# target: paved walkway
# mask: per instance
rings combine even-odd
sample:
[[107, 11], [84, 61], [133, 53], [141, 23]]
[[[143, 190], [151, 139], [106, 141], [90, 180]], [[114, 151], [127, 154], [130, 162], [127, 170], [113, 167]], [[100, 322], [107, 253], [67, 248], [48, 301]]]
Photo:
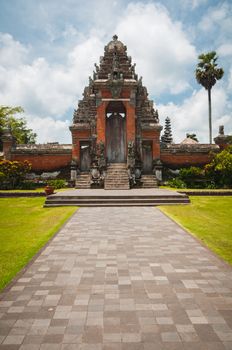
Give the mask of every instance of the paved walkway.
[[181, 228], [175, 224], [157, 209], [149, 207], [140, 207], [118, 208], [80, 208], [42, 253], [10, 289], [1, 295], [0, 308], [0, 349], [54, 350], [58, 349], [79, 350], [183, 350], [213, 350], [232, 349], [232, 269], [218, 259]]

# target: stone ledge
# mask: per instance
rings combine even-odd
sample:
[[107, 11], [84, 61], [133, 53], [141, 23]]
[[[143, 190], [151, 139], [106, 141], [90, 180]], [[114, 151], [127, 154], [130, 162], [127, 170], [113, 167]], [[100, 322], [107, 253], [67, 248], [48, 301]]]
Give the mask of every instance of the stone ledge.
[[44, 197], [46, 196], [45, 192], [2, 192], [1, 190], [0, 194], [0, 198], [18, 197]]
[[176, 192], [179, 192], [177, 193], [185, 194], [189, 196], [232, 196], [232, 190], [214, 190], [216, 191], [203, 190], [185, 191], [180, 191], [182, 190]]
[[181, 153], [179, 154], [188, 153], [208, 153], [211, 151], [220, 151], [219, 146], [215, 145], [203, 144], [175, 144], [171, 145], [167, 145], [164, 149], [164, 147], [161, 147], [161, 154], [176, 154]]

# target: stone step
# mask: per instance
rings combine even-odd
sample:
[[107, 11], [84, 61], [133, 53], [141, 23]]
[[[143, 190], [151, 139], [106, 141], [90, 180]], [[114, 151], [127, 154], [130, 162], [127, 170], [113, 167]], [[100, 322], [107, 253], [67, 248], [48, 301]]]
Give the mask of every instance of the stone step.
[[114, 177], [110, 176], [106, 176], [105, 179], [108, 180], [113, 180], [124, 181], [128, 179], [128, 175], [126, 178], [126, 176], [124, 177], [118, 176]]
[[176, 196], [176, 198], [172, 197], [173, 198], [165, 197], [156, 197], [142, 198], [138, 197], [134, 198], [129, 197], [125, 198], [115, 198], [111, 196], [107, 198], [96, 197], [94, 198], [65, 198], [54, 198], [56, 197], [50, 198], [48, 197], [45, 203], [44, 207], [55, 206], [113, 206], [150, 206], [165, 205], [184, 204], [189, 204], [189, 197]]
[[118, 190], [123, 189], [127, 190], [125, 189], [130, 189], [130, 186], [126, 184], [105, 184], [105, 185], [104, 189], [107, 190]]
[[127, 169], [127, 165], [124, 163], [114, 163], [109, 165], [108, 165], [105, 178], [104, 185], [105, 190], [115, 190], [119, 189], [126, 190], [130, 188], [129, 179]]
[[128, 174], [127, 170], [123, 170], [125, 169], [122, 170], [119, 170], [115, 171], [117, 170], [107, 169], [107, 174]]
[[143, 188], [156, 188], [158, 187], [158, 183], [156, 177], [153, 175], [142, 175], [141, 181], [142, 187]]
[[90, 174], [88, 173], [83, 173], [79, 175], [78, 176], [76, 180], [75, 187], [81, 189], [87, 189], [91, 187], [90, 180]]
[[122, 203], [114, 204], [116, 203], [110, 204], [94, 204], [90, 203], [85, 205], [77, 204], [46, 204], [42, 207], [54, 207], [69, 206], [88, 207], [120, 207], [141, 206], [152, 206], [171, 205], [175, 205], [177, 204], [186, 205], [189, 203], [162, 203], [156, 202], [158, 203], [149, 203], [145, 204], [141, 203], [136, 203], [130, 204], [126, 203]]

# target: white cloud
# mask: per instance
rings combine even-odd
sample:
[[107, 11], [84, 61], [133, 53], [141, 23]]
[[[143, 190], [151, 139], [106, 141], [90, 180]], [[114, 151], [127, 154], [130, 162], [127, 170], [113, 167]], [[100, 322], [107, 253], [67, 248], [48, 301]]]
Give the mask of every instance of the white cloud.
[[[220, 28], [221, 35], [219, 35], [220, 39], [222, 39], [226, 37], [227, 35], [231, 35], [232, 29], [232, 23], [231, 19], [232, 11], [232, 4], [229, 2], [224, 2], [220, 3], [215, 6], [211, 7], [208, 9], [207, 13], [204, 13], [203, 17], [199, 24], [199, 28], [204, 31], [207, 32], [211, 31], [216, 32], [219, 34], [219, 30]], [[218, 35], [215, 38], [215, 40], [218, 36]]]
[[[12, 37], [8, 35], [5, 39], [5, 45], [3, 48], [7, 54], [10, 50], [10, 55], [17, 58], [16, 64], [12, 65], [13, 58], [8, 65], [6, 59], [0, 66], [0, 104], [7, 105], [20, 105], [25, 109], [26, 114], [36, 116], [32, 126], [44, 140], [44, 132], [40, 120], [47, 120], [47, 116], [54, 119], [54, 127], [50, 129], [50, 133], [62, 141], [64, 138], [57, 125], [62, 126], [67, 124], [60, 124], [56, 121], [63, 118], [66, 112], [70, 109], [76, 108], [78, 100], [81, 96], [83, 90], [88, 81], [88, 77], [91, 73], [95, 62], [98, 58], [104, 47], [98, 38], [92, 37], [83, 41], [74, 47], [72, 51], [67, 54], [65, 65], [60, 65], [48, 63], [46, 59], [41, 57], [34, 60], [30, 63], [25, 63], [25, 57], [21, 53], [26, 55], [27, 51], [24, 46], [14, 41]], [[72, 114], [69, 118], [71, 125], [72, 119]], [[49, 125], [51, 125], [51, 119], [49, 119]], [[66, 134], [66, 129], [62, 131]]]
[[27, 59], [27, 56], [30, 50], [19, 42], [14, 40], [11, 35], [10, 35], [6, 33], [0, 33], [0, 66], [7, 67], [14, 67], [23, 62]]
[[[181, 92], [191, 93], [193, 72], [197, 59], [196, 49], [187, 36], [188, 28], [181, 23], [173, 20], [170, 14], [165, 7], [157, 3], [132, 2], [127, 6], [120, 0], [114, 2], [114, 6], [108, 6], [107, 0], [101, 0], [101, 17], [96, 10], [99, 6], [98, 2], [90, 1], [91, 7], [84, 6], [80, 14], [75, 10], [72, 15], [70, 8], [66, 3], [62, 2], [61, 7], [57, 8], [56, 2], [47, 2], [43, 0], [40, 7], [41, 12], [37, 22], [31, 21], [31, 25], [38, 29], [41, 23], [48, 22], [44, 29], [49, 35], [50, 42], [43, 44], [53, 52], [54, 61], [49, 57], [31, 57], [34, 47], [24, 45], [8, 34], [0, 34], [0, 104], [24, 107], [29, 125], [37, 133], [39, 142], [57, 141], [71, 143], [70, 134], [68, 127], [72, 121], [72, 114], [68, 115], [69, 111], [77, 107], [77, 98], [81, 98], [84, 87], [88, 84], [88, 78], [94, 68], [94, 62], [99, 62], [99, 57], [104, 51], [104, 46], [115, 32], [128, 47], [128, 53], [136, 63], [136, 72], [144, 77], [143, 82], [148, 87], [148, 91], [157, 101], [162, 98], [162, 94], [174, 94], [176, 102]], [[167, 115], [171, 118], [174, 132], [175, 141], [181, 141], [185, 136], [186, 132], [196, 132], [201, 142], [208, 142], [208, 117], [207, 94], [204, 89], [192, 93], [190, 97], [181, 102], [164, 105], [160, 103], [158, 107], [162, 123]], [[219, 34], [215, 35], [215, 42], [219, 46], [218, 53], [223, 57], [228, 58], [232, 51], [230, 42], [223, 37], [227, 37], [232, 27], [228, 20], [231, 9], [227, 2], [224, 5], [209, 9], [207, 20], [201, 22], [202, 29], [218, 30]], [[215, 137], [219, 124], [225, 124], [225, 133], [231, 132], [231, 117], [229, 113], [231, 107], [228, 101], [228, 97], [232, 87], [232, 69], [231, 67], [228, 83], [224, 90], [218, 84], [213, 90], [213, 124]], [[62, 12], [68, 19], [70, 15], [77, 16], [79, 21], [77, 26], [71, 21], [69, 25], [63, 23], [63, 31], [58, 25], [54, 25]], [[84, 23], [90, 12], [93, 13], [89, 26], [87, 36], [79, 23]], [[185, 4], [189, 3], [193, 9], [201, 5], [200, 0], [182, 0]], [[47, 6], [55, 9], [47, 12]], [[52, 20], [48, 17], [47, 13], [52, 13]], [[55, 54], [63, 56], [56, 60]], [[71, 0], [67, 4], [73, 4]]]
[[41, 117], [29, 115], [27, 116], [28, 126], [29, 128], [33, 129], [33, 131], [37, 133], [38, 137], [37, 138], [37, 143], [40, 143], [55, 142], [59, 140], [63, 143], [71, 144], [72, 142], [71, 138], [71, 134], [69, 130], [70, 122], [69, 120], [61, 121], [63, 120], [56, 120], [50, 117]]
[[[204, 143], [208, 143], [209, 128], [208, 125], [208, 104], [207, 91], [203, 88], [198, 91], [194, 91], [192, 95], [180, 104], [171, 103], [166, 105], [158, 105], [161, 122], [164, 126], [164, 121], [167, 115], [171, 118], [173, 133], [175, 142], [181, 142], [185, 137], [187, 132], [196, 133], [200, 142]], [[225, 133], [231, 133], [232, 131], [230, 108], [227, 93], [222, 87], [215, 87], [212, 90], [212, 114], [213, 136], [214, 138], [218, 133], [218, 129], [219, 125], [225, 125]]]
[[190, 8], [194, 10], [195, 9], [207, 3], [209, 1], [207, 0], [180, 0], [181, 5], [185, 7], [186, 8]]
[[139, 3], [135, 4], [130, 4], [116, 27], [116, 31], [120, 39], [128, 45], [128, 54], [133, 57], [137, 65], [137, 72], [143, 75], [145, 84], [152, 93], [157, 95], [163, 92], [177, 94], [189, 88], [189, 79], [188, 74], [194, 62], [196, 56], [196, 52], [194, 46], [189, 41], [185, 34], [180, 22], [173, 22], [165, 7], [159, 4], [146, 4]]
[[230, 43], [226, 43], [224, 44], [223, 44], [220, 46], [219, 47], [217, 50], [218, 54], [223, 57], [230, 56], [232, 56], [232, 44]]

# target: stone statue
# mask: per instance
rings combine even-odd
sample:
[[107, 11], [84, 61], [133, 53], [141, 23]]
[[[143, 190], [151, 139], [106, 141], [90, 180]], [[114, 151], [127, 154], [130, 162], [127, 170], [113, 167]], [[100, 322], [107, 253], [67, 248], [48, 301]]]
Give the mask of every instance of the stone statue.
[[220, 125], [219, 128], [219, 135], [224, 135], [224, 125]]

